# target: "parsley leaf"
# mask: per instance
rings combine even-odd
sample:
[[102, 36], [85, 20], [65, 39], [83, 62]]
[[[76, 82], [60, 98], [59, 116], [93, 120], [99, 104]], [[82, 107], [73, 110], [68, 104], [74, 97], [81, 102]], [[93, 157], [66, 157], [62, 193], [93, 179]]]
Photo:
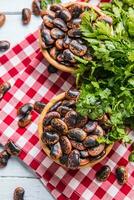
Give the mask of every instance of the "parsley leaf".
[[112, 17], [113, 22], [112, 25], [108, 23], [104, 20], [100, 20], [96, 15], [95, 11], [91, 10], [90, 12], [86, 11], [83, 16], [81, 26], [81, 31], [84, 39], [91, 52], [92, 60], [87, 62], [82, 58], [76, 58], [80, 63], [76, 72], [76, 76], [77, 84], [80, 88], [80, 96], [77, 103], [77, 111], [82, 115], [88, 115], [91, 120], [96, 120], [102, 116], [106, 113], [109, 117], [109, 122], [112, 128], [104, 137], [99, 138], [99, 142], [110, 144], [115, 141], [120, 140], [127, 144], [131, 141], [125, 130], [125, 125], [134, 125], [134, 22], [134, 4], [133, 0], [113, 0], [112, 3], [104, 3], [100, 5], [102, 9], [108, 16]]

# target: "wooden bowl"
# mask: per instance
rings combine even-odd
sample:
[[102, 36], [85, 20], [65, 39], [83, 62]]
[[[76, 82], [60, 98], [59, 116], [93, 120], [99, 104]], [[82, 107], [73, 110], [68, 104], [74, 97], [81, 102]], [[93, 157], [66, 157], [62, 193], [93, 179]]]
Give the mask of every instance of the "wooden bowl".
[[[46, 146], [45, 145], [42, 141], [41, 138], [43, 131], [43, 122], [44, 118], [49, 111], [52, 106], [57, 102], [64, 99], [65, 97], [65, 93], [66, 92], [62, 93], [53, 98], [45, 107], [40, 116], [39, 122], [38, 125], [39, 141], [41, 145], [42, 148], [49, 158], [50, 157], [52, 159], [50, 156], [50, 151], [48, 147]], [[111, 150], [113, 146], [113, 144], [112, 144], [108, 146], [107, 146], [105, 155], [103, 156], [99, 159], [95, 161], [89, 162], [88, 164], [78, 167], [80, 168], [87, 167], [91, 167], [100, 162], [108, 155]], [[60, 163], [58, 159], [53, 161], [57, 162], [56, 163], [64, 167], [66, 167]]]
[[[57, 61], [52, 58], [47, 50], [48, 49], [43, 49], [41, 45], [41, 34], [39, 30], [39, 45], [42, 53], [45, 59], [52, 65], [56, 68], [62, 71], [70, 73], [74, 73], [76, 69], [77, 68], [74, 68], [70, 66], [68, 66], [61, 64]], [[68, 8], [70, 6], [76, 4], [74, 3], [79, 4], [86, 7], [92, 8], [101, 16], [107, 17], [106, 16], [103, 12], [102, 14], [102, 12], [98, 7], [91, 5], [89, 4], [91, 3], [77, 2], [72, 2], [68, 3], [60, 4], [66, 8]]]

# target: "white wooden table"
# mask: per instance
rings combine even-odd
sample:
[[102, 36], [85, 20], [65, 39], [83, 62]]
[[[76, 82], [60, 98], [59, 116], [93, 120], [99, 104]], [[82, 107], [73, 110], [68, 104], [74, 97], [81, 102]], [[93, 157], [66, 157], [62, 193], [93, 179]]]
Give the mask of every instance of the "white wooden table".
[[[53, 198], [45, 188], [33, 172], [26, 167], [22, 162], [17, 159], [13, 158], [12, 157], [9, 161], [8, 165], [4, 169], [0, 169], [0, 200], [12, 200], [13, 198], [13, 192], [16, 187], [21, 186], [25, 188], [25, 200], [53, 200]], [[0, 0], [0, 12], [6, 12], [6, 21], [5, 25], [1, 28], [0, 29], [0, 40], [9, 40], [11, 43], [11, 48], [16, 44], [24, 39], [26, 35], [36, 30], [40, 24], [40, 18], [38, 17], [32, 16], [31, 23], [27, 26], [23, 26], [21, 22], [21, 14], [20, 16], [21, 11], [24, 7], [28, 7], [31, 8], [31, 4], [32, 0]]]

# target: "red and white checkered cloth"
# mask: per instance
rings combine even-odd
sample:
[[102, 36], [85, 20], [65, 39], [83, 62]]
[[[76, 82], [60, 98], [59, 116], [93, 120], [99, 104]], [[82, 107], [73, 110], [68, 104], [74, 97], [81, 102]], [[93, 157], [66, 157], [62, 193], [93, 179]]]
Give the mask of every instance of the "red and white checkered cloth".
[[[49, 74], [47, 70], [47, 63], [43, 58], [42, 54], [39, 52], [37, 40], [37, 31], [35, 33], [29, 36], [22, 42], [6, 54], [0, 58], [0, 81], [8, 81], [11, 83], [12, 87], [5, 95], [3, 99], [0, 102], [0, 143], [4, 146], [8, 139], [10, 139], [16, 143], [21, 149], [19, 157], [22, 160], [37, 173], [46, 188], [47, 187], [55, 198], [59, 200], [68, 200], [66, 199], [75, 200], [101, 200], [99, 199], [108, 200], [134, 200], [134, 176], [133, 165], [127, 162], [130, 150], [121, 144], [117, 143], [112, 150], [106, 159], [92, 168], [87, 168], [79, 170], [66, 170], [61, 167], [48, 158], [41, 149], [38, 139], [37, 127], [39, 115], [33, 111], [33, 121], [27, 128], [18, 128], [16, 114], [17, 108], [21, 105], [28, 102], [34, 103], [36, 101], [43, 101], [47, 103], [53, 96], [67, 90], [73, 86], [74, 86], [75, 80], [70, 74], [59, 72], [55, 74]], [[128, 182], [123, 186], [118, 185], [114, 174], [115, 167], [118, 165], [123, 165], [127, 166], [129, 174]], [[106, 164], [111, 167], [112, 171], [107, 181], [103, 183], [97, 182], [94, 177], [96, 172], [101, 166]]]

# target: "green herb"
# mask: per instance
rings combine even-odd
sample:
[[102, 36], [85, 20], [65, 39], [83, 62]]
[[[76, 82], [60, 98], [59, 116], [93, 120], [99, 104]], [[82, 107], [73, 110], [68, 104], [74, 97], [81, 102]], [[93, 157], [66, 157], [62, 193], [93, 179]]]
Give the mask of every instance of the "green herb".
[[61, 3], [61, 0], [41, 0], [40, 5], [41, 5], [41, 9], [45, 10], [49, 4], [51, 4], [58, 3], [56, 4]]
[[132, 151], [129, 156], [128, 159], [130, 162], [134, 162], [134, 151]]
[[129, 136], [125, 133], [124, 129], [126, 124], [129, 125], [134, 124], [134, 10], [133, 8], [134, 4], [134, 0], [124, 0], [123, 2], [118, 0], [113, 0], [113, 3], [109, 4], [105, 3], [101, 5], [102, 10], [114, 20], [112, 25], [103, 20], [97, 20], [95, 11], [85, 12], [82, 20], [81, 29], [83, 36], [83, 38], [91, 51], [92, 61], [84, 62], [83, 60], [76, 58], [80, 62], [79, 67], [76, 73], [76, 77], [77, 83], [80, 88], [80, 97], [77, 104], [77, 111], [84, 115], [88, 115], [90, 119], [95, 120], [101, 117], [107, 112], [110, 117], [110, 122], [112, 129], [105, 137], [99, 138], [99, 142], [111, 143], [118, 140], [121, 140], [126, 143], [130, 142]]

